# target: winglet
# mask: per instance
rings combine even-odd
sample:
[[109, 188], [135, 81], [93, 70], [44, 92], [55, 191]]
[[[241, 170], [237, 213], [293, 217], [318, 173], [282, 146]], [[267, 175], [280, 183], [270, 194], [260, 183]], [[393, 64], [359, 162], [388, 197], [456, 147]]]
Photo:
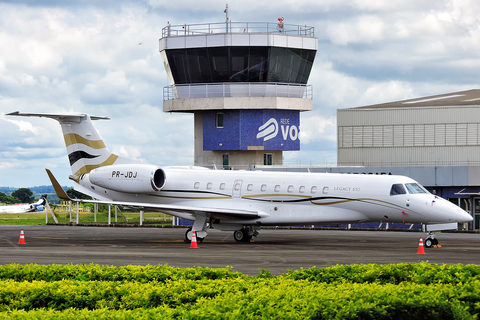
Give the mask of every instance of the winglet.
[[57, 195], [60, 199], [71, 201], [72, 200], [66, 193], [60, 185], [52, 173], [49, 169], [46, 169], [46, 171], [52, 184]]

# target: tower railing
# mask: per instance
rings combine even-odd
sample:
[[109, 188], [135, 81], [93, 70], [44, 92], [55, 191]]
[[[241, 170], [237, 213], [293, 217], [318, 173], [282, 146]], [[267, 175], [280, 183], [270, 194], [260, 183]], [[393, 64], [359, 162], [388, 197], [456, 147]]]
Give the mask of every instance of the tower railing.
[[189, 84], [171, 85], [163, 88], [163, 101], [176, 99], [199, 98], [239, 97], [283, 97], [294, 98], [313, 99], [313, 92], [312, 85], [281, 83], [248, 83], [237, 82], [233, 83], [209, 83]]
[[162, 29], [162, 37], [177, 36], [186, 36], [208, 34], [233, 33], [279, 33], [291, 35], [314, 37], [314, 27], [303, 25], [284, 24], [283, 22], [279, 23], [261, 22], [229, 22], [227, 23], [188, 24], [180, 25], [168, 25]]

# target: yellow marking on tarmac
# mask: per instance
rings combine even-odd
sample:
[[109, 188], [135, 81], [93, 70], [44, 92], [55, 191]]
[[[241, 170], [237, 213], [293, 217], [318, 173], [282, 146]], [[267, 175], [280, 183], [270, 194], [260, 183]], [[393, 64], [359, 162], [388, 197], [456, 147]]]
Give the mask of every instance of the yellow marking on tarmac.
[[64, 240], [69, 238], [67, 237], [62, 238], [54, 237], [30, 237], [28, 238], [39, 239], [49, 239], [60, 240]]
[[184, 240], [149, 240], [144, 242], [150, 242], [165, 243], [170, 243], [174, 242], [179, 243], [184, 243]]

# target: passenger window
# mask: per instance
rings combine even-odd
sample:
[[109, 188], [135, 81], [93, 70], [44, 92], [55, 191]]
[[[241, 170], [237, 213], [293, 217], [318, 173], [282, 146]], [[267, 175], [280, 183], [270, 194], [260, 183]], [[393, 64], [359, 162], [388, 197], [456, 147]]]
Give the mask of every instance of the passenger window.
[[299, 191], [299, 193], [304, 193], [305, 191], [305, 186], [300, 186]]
[[212, 183], [211, 182], [207, 183], [206, 189], [207, 188], [208, 189], [212, 189]]
[[264, 192], [266, 191], [267, 187], [267, 185], [266, 184], [262, 184], [261, 187], [261, 191]]
[[241, 186], [241, 184], [239, 183], [235, 183], [235, 188], [234, 186], [235, 191], [239, 191]]
[[288, 186], [288, 190], [287, 188], [288, 193], [292, 193], [293, 191], [293, 187], [294, 189], [293, 185]]
[[248, 191], [252, 191], [253, 189], [253, 184], [248, 184], [247, 189]]
[[404, 186], [401, 184], [396, 184], [392, 185], [390, 193], [391, 196], [396, 195], [402, 194], [406, 194], [406, 192]]
[[200, 182], [195, 182], [194, 187], [194, 189], [199, 189], [200, 185]]
[[220, 186], [220, 190], [225, 190], [225, 183], [221, 183]]
[[279, 192], [280, 190], [280, 185], [275, 185], [274, 190], [275, 192]]
[[312, 186], [311, 189], [311, 193], [314, 194], [317, 192], [317, 187], [316, 186]]
[[328, 194], [329, 190], [329, 187], [327, 186], [323, 188], [322, 193], [324, 194]]

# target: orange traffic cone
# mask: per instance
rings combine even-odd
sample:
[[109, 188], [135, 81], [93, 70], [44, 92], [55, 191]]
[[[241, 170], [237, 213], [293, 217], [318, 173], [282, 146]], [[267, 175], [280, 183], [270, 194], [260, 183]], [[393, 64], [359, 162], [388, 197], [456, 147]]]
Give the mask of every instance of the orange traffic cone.
[[424, 245], [422, 237], [420, 237], [419, 244], [419, 246], [417, 254], [425, 254], [424, 247]]
[[21, 230], [19, 242], [19, 244], [26, 244], [24, 236], [24, 231], [22, 228]]
[[198, 248], [197, 243], [196, 234], [194, 230], [192, 236], [191, 244], [190, 248], [198, 249], [196, 248]]

